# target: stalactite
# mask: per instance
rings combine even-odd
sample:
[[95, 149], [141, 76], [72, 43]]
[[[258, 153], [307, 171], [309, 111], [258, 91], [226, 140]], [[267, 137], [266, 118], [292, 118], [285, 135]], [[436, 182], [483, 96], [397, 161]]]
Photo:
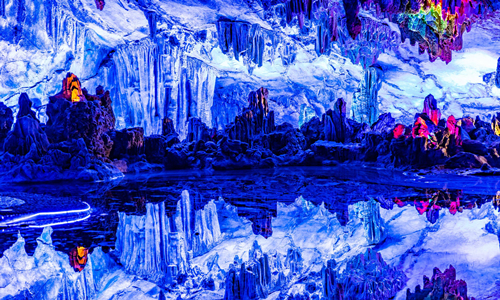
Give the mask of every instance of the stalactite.
[[272, 35], [274, 34], [264, 29], [259, 25], [240, 21], [234, 21], [226, 19], [220, 19], [217, 23], [217, 30], [219, 42], [219, 45], [223, 53], [229, 54], [237, 60], [239, 60], [241, 55], [245, 57], [244, 61], [246, 65], [250, 67], [254, 64], [259, 67], [263, 65], [266, 42], [266, 40], [273, 40]]
[[0, 0], [0, 17], [4, 17], [5, 19], [6, 15], [6, 6], [5, 1], [7, 0]]
[[382, 72], [379, 67], [371, 66], [365, 72], [363, 79], [360, 83], [359, 91], [355, 93], [351, 109], [353, 118], [358, 122], [372, 124], [377, 120], [379, 113], [378, 107], [379, 103], [378, 96], [378, 91], [380, 90], [382, 82]]

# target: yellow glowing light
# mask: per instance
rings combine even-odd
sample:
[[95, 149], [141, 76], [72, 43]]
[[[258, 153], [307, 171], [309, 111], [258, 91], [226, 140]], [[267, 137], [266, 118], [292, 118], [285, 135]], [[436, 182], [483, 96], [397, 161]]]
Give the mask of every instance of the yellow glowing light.
[[85, 247], [77, 247], [77, 252], [79, 257], [81, 258], [85, 256], [87, 256], [85, 255], [89, 252], [88, 251]]
[[71, 98], [72, 102], [79, 102], [80, 100], [80, 98], [79, 93], [77, 89], [73, 89], [72, 91]]

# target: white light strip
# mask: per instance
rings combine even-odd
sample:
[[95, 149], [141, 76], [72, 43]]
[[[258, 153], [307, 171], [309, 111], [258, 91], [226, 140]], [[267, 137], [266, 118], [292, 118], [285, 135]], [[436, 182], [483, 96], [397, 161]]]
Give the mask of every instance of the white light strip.
[[31, 225], [27, 227], [34, 228], [42, 228], [52, 226], [54, 226], [68, 224], [79, 222], [87, 219], [90, 218], [91, 215], [89, 215], [85, 217], [80, 219], [69, 221], [54, 223], [52, 223], [44, 225]]
[[68, 214], [81, 213], [90, 211], [91, 208], [89, 204], [85, 202], [82, 202], [87, 205], [87, 208], [79, 210], [62, 211], [56, 212], [48, 212], [38, 213], [19, 218], [5, 222], [0, 222], [0, 226], [6, 226], [13, 223], [17, 223], [23, 221], [40, 216], [50, 216]]

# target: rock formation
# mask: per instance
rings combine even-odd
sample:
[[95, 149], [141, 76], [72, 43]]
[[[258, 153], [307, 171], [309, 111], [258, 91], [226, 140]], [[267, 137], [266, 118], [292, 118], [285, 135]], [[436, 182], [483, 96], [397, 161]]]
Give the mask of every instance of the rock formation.
[[0, 102], [0, 145], [3, 145], [3, 143], [8, 133], [12, 128], [12, 126], [14, 122], [13, 114], [12, 110], [3, 103]]
[[47, 108], [47, 114], [49, 118], [46, 128], [47, 136], [52, 143], [57, 143], [73, 139], [83, 138], [90, 153], [98, 157], [105, 157], [108, 155], [112, 145], [111, 139], [107, 133], [115, 128], [115, 118], [111, 108], [111, 101], [109, 97], [109, 92], [104, 93], [101, 87], [97, 89], [96, 96], [88, 97], [88, 99], [82, 94], [78, 101], [73, 101], [68, 99], [67, 82], [71, 80], [72, 93], [77, 94], [79, 85], [79, 80], [75, 77], [70, 76], [65, 79], [63, 91], [59, 94], [50, 98]]
[[442, 273], [438, 268], [434, 268], [431, 280], [426, 276], [423, 277], [424, 284], [423, 288], [418, 284], [413, 294], [408, 288], [406, 300], [415, 300], [434, 299], [441, 300], [448, 299], [473, 300], [476, 298], [467, 296], [467, 284], [465, 281], [456, 279], [456, 271], [454, 267], [450, 265], [451, 266]]
[[336, 272], [336, 262], [333, 260], [329, 260], [322, 270], [323, 294], [326, 299], [337, 300], [350, 300], [359, 299], [368, 300], [381, 299], [379, 300], [393, 298], [404, 286], [406, 282], [406, 277], [403, 272], [386, 264], [380, 254], [370, 249], [365, 253], [357, 256], [348, 262], [346, 268], [343, 273]]
[[27, 155], [33, 160], [38, 161], [42, 155], [47, 152], [49, 144], [47, 137], [39, 121], [36, 117], [36, 114], [31, 110], [32, 102], [24, 92], [19, 98], [19, 109], [13, 130], [8, 133], [4, 143], [4, 150], [14, 155]]

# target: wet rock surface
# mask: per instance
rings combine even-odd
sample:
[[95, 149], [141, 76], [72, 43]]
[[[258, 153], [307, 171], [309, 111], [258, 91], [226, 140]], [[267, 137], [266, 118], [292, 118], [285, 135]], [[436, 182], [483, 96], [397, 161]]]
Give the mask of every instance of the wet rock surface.
[[361, 161], [370, 162], [389, 167], [413, 170], [434, 168], [456, 170], [480, 168], [485, 165], [495, 168], [500, 166], [499, 155], [496, 147], [500, 138], [494, 133], [495, 124], [476, 119], [465, 117], [457, 120], [451, 115], [445, 122], [437, 105], [437, 100], [430, 94], [424, 99], [422, 113], [417, 114], [413, 125], [396, 124], [395, 119], [388, 113], [380, 115], [377, 121], [370, 126], [347, 118], [345, 101], [341, 98], [337, 100], [332, 110], [328, 110], [321, 118], [313, 117], [302, 125], [300, 130], [285, 122], [278, 125], [274, 124], [273, 112], [268, 106], [269, 92], [263, 88], [249, 94], [248, 105], [224, 130], [211, 129], [197, 118], [190, 119], [187, 138], [180, 143], [170, 120], [164, 120], [164, 138], [154, 137], [146, 138], [151, 148], [145, 147], [148, 161], [152, 163], [162, 163], [166, 169], [190, 168], [239, 169], [299, 165], [328, 165], [350, 161]]
[[[90, 181], [110, 180], [123, 175], [117, 168], [110, 164], [108, 159], [113, 149], [113, 141], [108, 134], [114, 129], [115, 118], [111, 106], [109, 92], [104, 92], [102, 88], [98, 88], [96, 95], [89, 95], [86, 90], [82, 91], [78, 78], [69, 72], [63, 83], [63, 90], [58, 94], [50, 98], [50, 102], [47, 107], [47, 114], [49, 118], [47, 124], [41, 124], [32, 108], [32, 102], [25, 93], [19, 97], [19, 109], [13, 129], [7, 133], [3, 146], [4, 152], [1, 156], [0, 168], [3, 180], [20, 182], [29, 181], [75, 180]], [[135, 142], [142, 147], [141, 141], [123, 142], [123, 138], [117, 140], [122, 152], [132, 151], [136, 156], [141, 151], [135, 151]], [[9, 120], [7, 116], [4, 128], [8, 127]]]
[[[78, 78], [70, 72], [64, 80], [63, 91], [50, 99], [47, 109], [48, 124], [40, 124], [31, 108], [31, 102], [25, 93], [19, 99], [18, 120], [6, 137], [4, 160], [11, 165], [31, 159], [35, 164], [48, 152], [49, 144], [56, 145], [82, 139], [86, 148], [81, 145], [79, 149], [85, 153], [73, 166], [85, 167], [83, 162], [98, 161], [105, 165], [110, 164], [110, 169], [117, 168], [122, 172], [141, 172], [162, 169], [234, 169], [267, 168], [283, 166], [312, 166], [331, 165], [352, 161], [364, 161], [387, 167], [411, 170], [426, 169], [445, 170], [484, 169], [491, 172], [500, 166], [500, 137], [496, 134], [497, 120], [493, 117], [492, 123], [469, 117], [457, 119], [450, 115], [445, 121], [437, 107], [437, 101], [431, 94], [424, 99], [422, 113], [415, 114], [414, 125], [397, 124], [389, 113], [381, 114], [377, 121], [371, 125], [354, 121], [346, 117], [346, 102], [339, 98], [333, 107], [320, 118], [313, 117], [298, 129], [289, 123], [275, 124], [274, 113], [269, 107], [269, 92], [264, 87], [249, 94], [247, 107], [229, 124], [222, 130], [211, 128], [202, 122], [201, 118], [190, 118], [187, 125], [187, 134], [185, 140], [180, 138], [171, 119], [164, 118], [161, 135], [145, 136], [143, 128], [139, 127], [119, 130], [114, 129], [115, 118], [111, 104], [110, 94], [101, 87], [97, 88], [96, 95], [89, 94], [86, 89], [81, 89]], [[49, 156], [56, 156], [42, 162], [55, 162], [60, 169], [69, 166], [53, 148]], [[9, 111], [5, 109], [4, 133], [10, 123]], [[26, 159], [15, 159], [9, 156], [26, 155]]]

